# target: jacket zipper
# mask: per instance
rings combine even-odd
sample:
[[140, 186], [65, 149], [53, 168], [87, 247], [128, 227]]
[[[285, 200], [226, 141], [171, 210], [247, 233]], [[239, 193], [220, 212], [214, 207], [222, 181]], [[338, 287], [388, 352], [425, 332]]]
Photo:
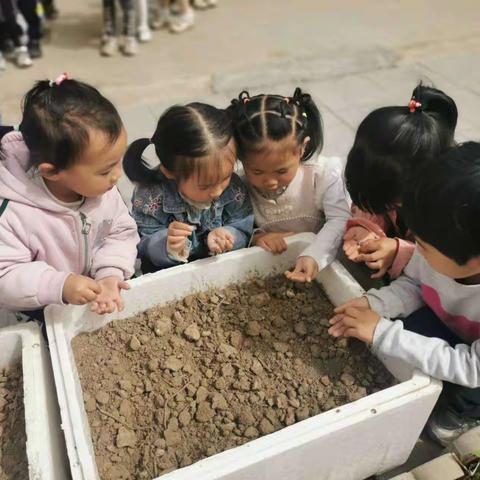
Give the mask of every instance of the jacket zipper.
[[85, 214], [81, 212], [79, 212], [82, 225], [82, 229], [81, 232], [83, 237], [84, 249], [84, 264], [83, 273], [85, 276], [88, 272], [90, 259], [89, 258], [89, 252], [88, 235], [91, 228], [91, 224], [88, 220]]

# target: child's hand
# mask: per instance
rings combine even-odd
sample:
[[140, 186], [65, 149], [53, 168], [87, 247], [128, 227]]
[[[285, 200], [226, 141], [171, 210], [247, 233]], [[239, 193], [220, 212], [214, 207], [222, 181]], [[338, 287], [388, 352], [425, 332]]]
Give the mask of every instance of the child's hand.
[[168, 225], [167, 244], [167, 251], [171, 252], [175, 252], [179, 254], [184, 250], [185, 244], [187, 239], [192, 233], [195, 229], [195, 227], [178, 221], [174, 221]]
[[332, 326], [328, 329], [328, 333], [334, 337], [354, 337], [370, 345], [372, 344], [375, 330], [380, 318], [378, 314], [370, 309], [354, 307], [347, 307], [343, 313], [340, 313], [334, 316], [329, 322]]
[[367, 297], [365, 296], [361, 296], [363, 297], [358, 297], [350, 300], [343, 304], [335, 308], [334, 311], [337, 314], [342, 313], [349, 307], [368, 309], [370, 309], [370, 305]]
[[260, 247], [268, 252], [275, 254], [280, 254], [287, 250], [287, 245], [284, 239], [285, 238], [294, 234], [293, 232], [288, 232], [284, 233], [261, 233], [254, 235], [252, 245]]
[[120, 312], [124, 309], [124, 304], [120, 294], [122, 289], [126, 290], [130, 289], [130, 285], [126, 282], [116, 277], [107, 277], [98, 281], [102, 291], [97, 296], [94, 302], [91, 303], [90, 311], [91, 311], [100, 315], [112, 313], [116, 309]]
[[98, 282], [88, 277], [71, 273], [66, 279], [63, 288], [62, 296], [65, 303], [76, 305], [83, 305], [94, 301], [101, 292], [101, 287]]
[[226, 229], [221, 227], [213, 230], [208, 234], [207, 241], [207, 245], [210, 252], [214, 254], [220, 254], [232, 250], [234, 243], [234, 238], [232, 234]]
[[359, 249], [360, 253], [358, 260], [359, 261], [365, 262], [368, 267], [375, 270], [379, 271], [370, 277], [372, 278], [380, 278], [384, 276], [393, 263], [397, 252], [398, 246], [396, 239], [387, 237], [362, 243]]
[[343, 249], [348, 259], [355, 262], [359, 262], [362, 261], [358, 259], [360, 254], [360, 245], [371, 240], [378, 239], [378, 236], [374, 233], [361, 226], [355, 226], [348, 229], [344, 236], [344, 240]]
[[310, 282], [315, 279], [317, 275], [319, 270], [318, 265], [314, 258], [309, 256], [303, 256], [298, 258], [295, 267], [293, 271], [286, 271], [285, 274], [288, 279], [293, 281], [304, 282]]

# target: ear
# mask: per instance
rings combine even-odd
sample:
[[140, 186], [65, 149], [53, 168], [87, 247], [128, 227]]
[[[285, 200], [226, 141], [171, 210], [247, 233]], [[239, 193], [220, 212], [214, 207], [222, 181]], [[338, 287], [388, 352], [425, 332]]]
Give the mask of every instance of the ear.
[[55, 165], [48, 163], [41, 163], [38, 167], [38, 171], [42, 177], [43, 177], [49, 180], [54, 181], [58, 180], [58, 175], [59, 177], [60, 172]]
[[301, 153], [302, 158], [304, 156], [305, 150], [311, 139], [311, 137], [307, 136], [304, 140], [302, 146]]
[[166, 176], [164, 177], [166, 177], [171, 180], [174, 180], [174, 175], [162, 165], [159, 166], [161, 172]]

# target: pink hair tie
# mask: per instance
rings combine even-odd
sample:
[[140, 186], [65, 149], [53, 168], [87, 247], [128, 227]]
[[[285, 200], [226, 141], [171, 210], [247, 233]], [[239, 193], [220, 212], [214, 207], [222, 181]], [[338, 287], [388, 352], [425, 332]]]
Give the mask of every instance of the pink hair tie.
[[421, 103], [416, 101], [415, 99], [411, 99], [408, 105], [408, 106], [410, 113], [414, 113], [416, 110], [416, 109], [421, 107], [422, 105]]
[[55, 79], [54, 81], [50, 81], [49, 84], [50, 88], [51, 87], [55, 86], [53, 85], [60, 86], [64, 81], [69, 79], [69, 76], [67, 72], [64, 72]]

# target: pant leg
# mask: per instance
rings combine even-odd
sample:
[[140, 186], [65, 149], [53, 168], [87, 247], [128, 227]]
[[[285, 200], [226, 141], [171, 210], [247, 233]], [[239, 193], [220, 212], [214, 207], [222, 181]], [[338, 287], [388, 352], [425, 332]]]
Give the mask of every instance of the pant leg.
[[3, 15], [4, 19], [4, 35], [8, 36], [13, 42], [16, 48], [22, 45], [23, 30], [17, 22], [17, 13], [16, 6], [13, 2], [13, 0], [0, 0]]
[[[474, 419], [480, 419], [480, 388], [470, 388], [447, 382], [444, 382], [444, 387], [438, 403], [440, 408], [451, 408], [458, 416]], [[459, 344], [464, 344], [468, 343], [464, 341], [449, 329], [445, 325], [429, 307], [423, 307], [412, 314], [403, 320], [405, 329], [428, 337], [441, 338], [449, 343], [452, 348]]]
[[109, 36], [116, 36], [116, 11], [115, 4], [116, 0], [103, 0], [103, 15], [104, 29], [103, 34]]
[[37, 0], [17, 0], [19, 9], [26, 21], [28, 26], [28, 32], [29, 40], [39, 41], [42, 35], [41, 26], [41, 20], [37, 12]]
[[126, 36], [136, 36], [136, 16], [135, 5], [134, 0], [120, 0], [121, 5], [123, 10], [123, 29], [122, 33]]

